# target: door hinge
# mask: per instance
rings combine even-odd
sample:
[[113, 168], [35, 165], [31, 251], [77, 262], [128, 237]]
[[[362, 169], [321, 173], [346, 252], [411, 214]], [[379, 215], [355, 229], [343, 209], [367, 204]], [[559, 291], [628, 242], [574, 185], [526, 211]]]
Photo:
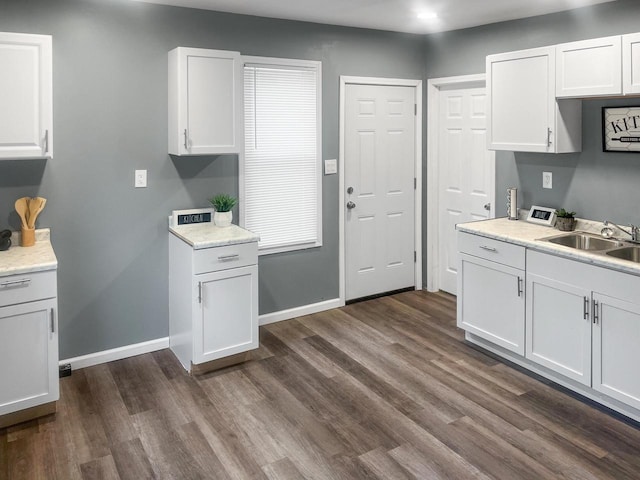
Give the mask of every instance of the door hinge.
[[418, 262], [417, 261], [417, 253], [418, 252], [414, 251], [414, 263]]
[[414, 115], [417, 115], [417, 104], [414, 104]]
[[418, 189], [417, 188], [417, 179], [418, 178], [414, 177], [414, 190]]

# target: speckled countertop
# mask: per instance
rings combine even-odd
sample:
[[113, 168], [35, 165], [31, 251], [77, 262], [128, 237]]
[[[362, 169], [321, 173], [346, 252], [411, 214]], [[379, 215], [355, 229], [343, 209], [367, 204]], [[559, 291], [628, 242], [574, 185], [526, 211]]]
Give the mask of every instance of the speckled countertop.
[[38, 229], [36, 232], [36, 244], [30, 247], [20, 247], [20, 234], [14, 231], [12, 235], [12, 245], [7, 251], [0, 251], [0, 277], [18, 274], [22, 274], [40, 271], [53, 270], [57, 269], [58, 262], [50, 242], [50, 229]]
[[169, 231], [196, 249], [195, 250], [214, 247], [246, 243], [255, 242], [259, 241], [259, 235], [237, 226], [233, 225], [226, 227], [218, 227], [211, 223], [203, 223], [190, 225], [170, 226]]
[[[503, 218], [494, 219], [458, 224], [456, 228], [460, 231], [517, 244], [531, 249], [555, 255], [636, 275], [640, 275], [640, 264], [620, 259], [603, 254], [590, 251], [580, 250], [548, 242], [540, 239], [571, 233], [560, 231], [554, 228], [529, 223], [522, 219], [514, 221]], [[576, 231], [588, 232], [599, 235], [603, 226], [600, 222], [578, 219]], [[616, 232], [616, 236], [622, 240], [626, 240], [625, 235], [620, 232]]]

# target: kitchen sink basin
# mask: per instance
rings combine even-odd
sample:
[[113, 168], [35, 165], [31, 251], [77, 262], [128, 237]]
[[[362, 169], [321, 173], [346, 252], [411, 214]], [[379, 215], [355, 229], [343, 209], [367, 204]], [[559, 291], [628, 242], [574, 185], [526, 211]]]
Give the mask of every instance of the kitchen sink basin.
[[556, 244], [576, 249], [594, 251], [605, 250], [622, 246], [622, 242], [615, 240], [606, 239], [593, 235], [585, 233], [569, 233], [566, 234], [544, 239], [543, 240]]
[[630, 246], [628, 247], [620, 248], [606, 252], [606, 255], [617, 258], [637, 263], [640, 263], [640, 247], [636, 246]]

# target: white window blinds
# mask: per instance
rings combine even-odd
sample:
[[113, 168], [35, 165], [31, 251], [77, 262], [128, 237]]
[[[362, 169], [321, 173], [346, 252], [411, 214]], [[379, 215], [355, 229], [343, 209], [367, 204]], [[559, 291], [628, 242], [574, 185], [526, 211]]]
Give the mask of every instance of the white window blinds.
[[244, 68], [245, 134], [245, 153], [243, 174], [244, 188], [244, 226], [260, 235], [259, 247], [262, 253], [313, 247], [321, 244], [321, 207], [320, 106], [319, 66], [276, 65], [253, 63], [247, 63]]

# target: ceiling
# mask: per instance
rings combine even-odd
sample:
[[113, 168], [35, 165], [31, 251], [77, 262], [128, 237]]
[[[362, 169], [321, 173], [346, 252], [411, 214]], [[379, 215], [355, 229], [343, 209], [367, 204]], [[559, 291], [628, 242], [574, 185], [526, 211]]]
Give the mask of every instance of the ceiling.
[[[402, 32], [424, 34], [453, 30], [568, 10], [585, 6], [609, 2], [614, 0], [324, 0], [320, 1], [314, 0], [135, 0], [144, 2], [283, 19]], [[418, 19], [419, 12], [428, 15], [435, 12], [437, 18]]]

